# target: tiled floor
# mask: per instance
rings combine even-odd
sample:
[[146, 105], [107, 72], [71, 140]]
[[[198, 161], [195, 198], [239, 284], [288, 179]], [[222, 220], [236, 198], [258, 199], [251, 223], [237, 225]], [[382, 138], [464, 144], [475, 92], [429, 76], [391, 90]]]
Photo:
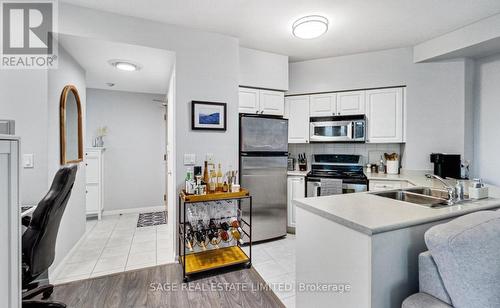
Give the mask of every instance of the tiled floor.
[[[295, 308], [295, 235], [288, 234], [286, 238], [279, 240], [258, 244], [254, 245], [252, 251], [252, 263], [254, 267], [262, 277], [270, 286], [279, 298], [280, 298], [287, 308]], [[249, 250], [246, 246], [245, 250]]]
[[54, 284], [100, 276], [123, 271], [168, 263], [172, 255], [172, 239], [168, 234], [166, 225], [136, 228], [138, 214], [127, 214], [129, 215], [106, 216], [100, 221], [90, 219], [87, 223], [87, 231], [82, 242], [62, 266], [58, 276], [51, 279]]
[[[51, 282], [56, 284], [106, 275], [114, 273], [168, 263], [172, 258], [172, 239], [168, 234], [167, 225], [136, 228], [138, 213], [118, 216], [106, 216], [100, 221], [90, 219], [87, 223], [87, 232], [82, 242], [79, 246], [63, 265], [59, 276], [51, 278]], [[274, 241], [254, 245], [252, 251], [253, 266], [288, 308], [295, 308], [295, 236], [289, 234], [286, 238]], [[248, 246], [244, 248], [248, 254]]]

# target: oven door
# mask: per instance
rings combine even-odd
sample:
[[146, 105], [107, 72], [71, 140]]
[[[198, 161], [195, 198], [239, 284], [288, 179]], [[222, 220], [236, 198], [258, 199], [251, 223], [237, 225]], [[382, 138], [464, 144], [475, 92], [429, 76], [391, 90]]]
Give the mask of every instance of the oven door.
[[315, 142], [341, 142], [352, 141], [353, 133], [353, 121], [329, 121], [325, 122], [310, 122], [310, 141]]
[[[309, 177], [307, 177], [306, 193], [306, 197], [317, 197], [322, 196], [321, 191], [321, 178]], [[343, 183], [342, 188], [343, 194], [350, 193], [365, 192], [368, 188], [366, 184]]]

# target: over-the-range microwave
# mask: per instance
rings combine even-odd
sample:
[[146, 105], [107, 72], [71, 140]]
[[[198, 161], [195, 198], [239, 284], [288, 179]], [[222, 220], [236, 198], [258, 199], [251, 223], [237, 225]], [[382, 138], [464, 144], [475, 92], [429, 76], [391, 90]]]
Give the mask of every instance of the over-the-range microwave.
[[366, 119], [365, 115], [347, 115], [345, 116], [315, 117], [310, 117], [310, 142], [366, 142]]

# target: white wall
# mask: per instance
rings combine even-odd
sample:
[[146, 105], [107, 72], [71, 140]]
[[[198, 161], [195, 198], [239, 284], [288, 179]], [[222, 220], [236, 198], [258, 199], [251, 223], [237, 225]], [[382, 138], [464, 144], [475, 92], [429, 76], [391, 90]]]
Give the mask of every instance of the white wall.
[[16, 134], [22, 138], [21, 143], [21, 153], [30, 153], [34, 154], [34, 168], [28, 169], [21, 169], [20, 199], [22, 204], [27, 205], [37, 204], [47, 191], [48, 174], [47, 171], [47, 141], [48, 137], [46, 132], [47, 124], [47, 70], [0, 70], [0, 118], [5, 119], [11, 119], [16, 121], [15, 126]]
[[474, 176], [483, 178], [488, 183], [496, 185], [500, 185], [500, 140], [499, 136], [500, 128], [500, 54], [477, 60], [476, 65], [475, 98], [474, 110], [475, 112], [475, 151]]
[[[60, 167], [59, 112], [59, 101], [61, 92], [64, 87], [69, 84], [75, 85], [78, 90], [81, 101], [83, 114], [83, 136], [85, 141], [86, 96], [85, 72], [76, 61], [59, 45], [58, 64], [58, 69], [48, 71], [48, 102], [47, 125], [48, 139], [47, 143], [48, 163], [48, 180], [47, 185], [50, 185], [55, 174]], [[51, 268], [51, 272], [55, 269], [63, 259], [83, 235], [85, 231], [86, 224], [85, 203], [86, 199], [85, 186], [85, 164], [80, 162], [77, 175], [70, 199], [68, 203], [59, 228], [58, 238], [56, 244], [56, 258]]]
[[466, 60], [461, 60], [433, 63], [413, 64], [412, 48], [396, 49], [294, 63], [290, 63], [290, 91], [286, 94], [295, 94], [403, 85], [407, 85], [407, 134], [402, 163], [404, 168], [427, 170], [432, 168], [429, 158], [430, 152], [455, 152], [463, 155], [465, 151], [464, 139], [465, 107]]
[[[59, 68], [52, 70], [0, 70], [0, 118], [15, 119], [16, 123], [16, 134], [21, 137], [21, 153], [35, 153], [35, 169], [21, 169], [21, 204], [37, 204], [46, 194], [55, 174], [60, 167], [59, 136], [59, 108], [60, 94], [64, 86], [68, 84], [75, 84], [79, 90], [85, 119], [85, 74], [83, 70], [76, 62], [63, 48], [59, 47]], [[52, 270], [57, 266], [83, 234], [85, 230], [85, 171], [84, 164], [80, 164], [76, 181], [72, 193], [61, 222], [56, 245], [56, 257], [51, 269]]]
[[[201, 163], [207, 152], [214, 153], [216, 159], [235, 166], [238, 158], [238, 119], [237, 115], [238, 93], [239, 50], [238, 39], [229, 36], [189, 29], [156, 22], [83, 8], [62, 3], [59, 7], [59, 31], [64, 34], [90, 37], [169, 50], [176, 52], [176, 87], [175, 91], [177, 108], [175, 109], [176, 129], [176, 137], [178, 141], [175, 145], [176, 156], [182, 157], [184, 153], [197, 153], [197, 162]], [[191, 130], [191, 119], [190, 104], [192, 100], [200, 100], [220, 102], [226, 102], [228, 106], [228, 119], [227, 132], [204, 132]], [[180, 188], [184, 180], [186, 169], [183, 165], [182, 159], [177, 159], [176, 187]]]
[[[169, 195], [169, 226], [174, 233], [176, 206], [176, 194], [183, 185], [186, 170], [182, 158], [185, 153], [195, 153], [197, 158], [197, 164], [201, 164], [207, 153], [213, 153], [216, 160], [225, 162], [224, 167], [231, 165], [236, 166], [238, 159], [238, 97], [239, 53], [238, 39], [228, 36], [180, 27], [152, 21], [88, 9], [60, 3], [59, 8], [59, 31], [64, 34], [88, 37], [169, 50], [175, 52], [176, 59], [175, 99], [174, 116], [175, 122], [175, 132], [172, 157], [177, 158], [171, 170], [174, 174], [175, 193]], [[223, 102], [227, 103], [228, 120], [226, 132], [212, 132], [192, 131], [190, 104], [192, 100]]]
[[163, 195], [165, 191], [165, 167], [163, 159], [165, 152], [165, 122], [163, 117], [166, 109], [159, 103], [155, 103], [152, 99], [164, 99], [166, 95], [156, 94], [158, 95], [94, 89], [87, 89], [87, 134], [86, 143], [87, 147], [91, 147], [98, 127], [107, 126], [109, 134], [104, 138], [106, 150], [105, 154], [104, 181], [105, 185], [104, 196], [104, 211], [109, 211], [149, 207], [157, 207], [163, 205]]
[[247, 48], [239, 47], [239, 85], [244, 86], [282, 90], [288, 90], [289, 75], [288, 74], [288, 56], [281, 55]]

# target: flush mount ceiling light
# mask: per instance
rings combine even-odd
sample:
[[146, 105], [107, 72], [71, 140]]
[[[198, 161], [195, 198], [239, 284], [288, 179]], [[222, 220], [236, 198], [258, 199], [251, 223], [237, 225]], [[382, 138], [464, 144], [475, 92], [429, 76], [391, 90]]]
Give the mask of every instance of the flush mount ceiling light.
[[141, 69], [140, 65], [133, 63], [129, 61], [123, 60], [111, 60], [109, 61], [110, 65], [111, 65], [117, 69], [125, 71], [136, 71]]
[[328, 19], [325, 17], [317, 15], [309, 15], [311, 16], [306, 16], [299, 19], [293, 23], [292, 27], [292, 31], [293, 35], [299, 38], [304, 39], [311, 39], [316, 38], [322, 35], [327, 32], [328, 28]]

